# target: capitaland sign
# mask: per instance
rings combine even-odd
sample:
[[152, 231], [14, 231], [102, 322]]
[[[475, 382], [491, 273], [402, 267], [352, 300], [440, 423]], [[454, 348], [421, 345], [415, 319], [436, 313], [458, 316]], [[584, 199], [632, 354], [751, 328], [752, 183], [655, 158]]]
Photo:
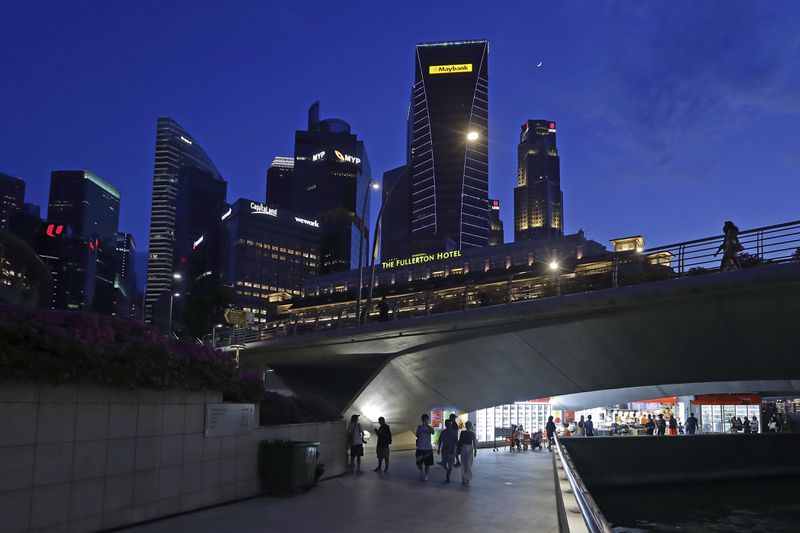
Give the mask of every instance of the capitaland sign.
[[462, 255], [460, 250], [455, 250], [451, 251], [446, 251], [429, 254], [416, 254], [408, 258], [400, 258], [382, 262], [381, 267], [385, 269], [402, 267], [415, 265], [434, 261], [450, 259], [460, 257]]
[[357, 165], [361, 163], [361, 159], [357, 157], [350, 155], [344, 154], [338, 150], [334, 150], [335, 155], [340, 162], [347, 163], [351, 163]]
[[309, 220], [298, 217], [294, 217], [295, 222], [306, 225], [314, 227], [319, 228], [319, 224], [318, 221], [314, 220]]
[[459, 73], [472, 72], [473, 68], [473, 64], [453, 64], [451, 65], [435, 65], [429, 66], [429, 74], [446, 74]]
[[250, 202], [251, 214], [266, 215], [277, 217], [278, 212], [276, 208], [271, 208], [263, 204], [258, 203], [254, 202]]

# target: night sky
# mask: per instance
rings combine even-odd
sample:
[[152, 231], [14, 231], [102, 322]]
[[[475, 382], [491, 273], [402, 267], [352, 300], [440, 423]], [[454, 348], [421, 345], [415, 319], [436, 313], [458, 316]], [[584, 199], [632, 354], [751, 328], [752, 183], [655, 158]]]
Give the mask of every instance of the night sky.
[[496, 2], [168, 2], [164, 1], [26, 2], [0, 0], [0, 170], [28, 181], [27, 200], [46, 206], [50, 170], [90, 168], [122, 191], [120, 230], [133, 232], [140, 250], [147, 250], [156, 116], [171, 115], [201, 143], [229, 183], [229, 198], [264, 199], [266, 169], [274, 155], [292, 155], [294, 129], [305, 128], [308, 105], [320, 99], [322, 116], [344, 118], [365, 142], [375, 177], [403, 162], [415, 42], [487, 38], [490, 43], [490, 196], [500, 198], [507, 242], [513, 239], [513, 188], [516, 183], [516, 148], [521, 124], [530, 117], [556, 121], [567, 232], [584, 228], [589, 236], [605, 244], [611, 238], [641, 233], [652, 246], [721, 233], [722, 222], [730, 217], [743, 229], [800, 219], [800, 1], [510, 2], [501, 10]]

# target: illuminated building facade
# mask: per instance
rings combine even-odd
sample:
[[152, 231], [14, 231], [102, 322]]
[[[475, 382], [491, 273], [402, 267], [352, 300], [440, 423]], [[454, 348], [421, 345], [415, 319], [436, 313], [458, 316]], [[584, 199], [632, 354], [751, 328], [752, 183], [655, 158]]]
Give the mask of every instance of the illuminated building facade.
[[486, 208], [488, 197], [488, 42], [484, 40], [417, 44], [415, 52], [415, 75], [409, 120], [409, 162], [412, 166], [410, 188], [412, 252], [430, 252], [487, 246], [489, 227]]
[[48, 211], [47, 216], [50, 223], [61, 224], [70, 228], [73, 236], [86, 239], [98, 237], [102, 240], [113, 240], [118, 229], [120, 198], [118, 190], [89, 170], [80, 170], [76, 171], [52, 171], [51, 176]]
[[560, 186], [560, 162], [556, 144], [556, 124], [550, 121], [538, 120], [528, 120], [522, 127], [518, 149], [518, 183], [514, 193], [515, 240], [526, 240], [561, 236], [564, 232], [563, 195]]
[[235, 290], [234, 305], [246, 312], [252, 312], [256, 321], [263, 321], [270, 312], [274, 312], [277, 302], [301, 294], [303, 280], [319, 273], [321, 225], [316, 219], [310, 219], [281, 208], [277, 208], [245, 199], [240, 199], [232, 205], [223, 222], [225, 236], [222, 261], [224, 283]]
[[[159, 117], [157, 121], [154, 172], [151, 211], [148, 264], [145, 300], [145, 320], [151, 323], [153, 319], [153, 305], [161, 298], [169, 294], [173, 288], [176, 259], [180, 257], [176, 252], [177, 247], [185, 251], [186, 243], [177, 242], [178, 231], [176, 218], [178, 193], [182, 177], [192, 176], [210, 181], [215, 180], [224, 183], [221, 175], [206, 153], [193, 137], [174, 120], [168, 117]], [[191, 239], [192, 231], [187, 229], [183, 234]]]
[[504, 243], [504, 233], [503, 222], [500, 218], [500, 201], [497, 199], [490, 199], [488, 202], [488, 215], [489, 227], [488, 246], [494, 246], [499, 245]]
[[368, 208], [364, 214], [364, 220], [361, 219], [365, 198], [365, 192], [371, 179], [371, 171], [364, 143], [353, 134], [349, 124], [342, 120], [333, 118], [321, 120], [319, 116], [319, 102], [315, 102], [309, 109], [307, 130], [297, 130], [295, 136], [295, 157], [292, 196], [289, 205], [281, 206], [310, 219], [318, 220], [321, 230], [320, 271], [324, 273], [348, 270], [358, 267], [359, 246], [363, 239], [364, 260], [366, 261], [370, 218]]
[[288, 208], [292, 205], [292, 183], [294, 172], [294, 157], [276, 156], [273, 160], [267, 172], [266, 193], [265, 203], [272, 206]]
[[12, 216], [23, 208], [25, 188], [25, 182], [18, 178], [6, 174], [0, 173], [0, 228], [4, 229], [8, 229], [10, 220]]

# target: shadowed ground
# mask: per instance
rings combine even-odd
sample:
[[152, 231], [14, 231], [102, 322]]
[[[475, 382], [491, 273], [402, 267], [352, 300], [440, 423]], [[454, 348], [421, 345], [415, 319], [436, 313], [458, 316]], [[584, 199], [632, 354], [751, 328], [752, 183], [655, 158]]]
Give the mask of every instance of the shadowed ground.
[[551, 455], [548, 451], [519, 453], [480, 449], [473, 468], [474, 480], [466, 487], [461, 484], [459, 470], [454, 471], [453, 482], [444, 484], [444, 471], [438, 466], [434, 466], [427, 482], [420, 482], [412, 452], [393, 453], [389, 474], [378, 474], [372, 471], [376, 464], [374, 456], [367, 455], [363, 465], [365, 472], [362, 476], [349, 475], [322, 482], [309, 493], [291, 498], [262, 497], [180, 516], [129, 529], [140, 533], [183, 532], [199, 533], [224, 531], [251, 532], [283, 532], [320, 531], [325, 533], [391, 531], [517, 531], [556, 532], [558, 528]]

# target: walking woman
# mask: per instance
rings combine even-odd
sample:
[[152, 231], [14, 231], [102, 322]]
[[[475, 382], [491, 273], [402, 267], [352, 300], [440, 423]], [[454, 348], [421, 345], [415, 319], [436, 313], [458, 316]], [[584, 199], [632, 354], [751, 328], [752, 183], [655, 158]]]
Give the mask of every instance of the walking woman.
[[745, 249], [741, 244], [738, 237], [739, 229], [732, 221], [725, 221], [723, 228], [724, 236], [723, 241], [714, 255], [718, 255], [721, 250], [724, 254], [720, 265], [720, 272], [735, 270], [739, 270], [741, 267], [738, 254]]
[[458, 443], [458, 453], [461, 457], [461, 465], [462, 484], [468, 484], [472, 477], [472, 467], [474, 459], [477, 454], [477, 439], [471, 421], [467, 421], [465, 430], [460, 433]]

